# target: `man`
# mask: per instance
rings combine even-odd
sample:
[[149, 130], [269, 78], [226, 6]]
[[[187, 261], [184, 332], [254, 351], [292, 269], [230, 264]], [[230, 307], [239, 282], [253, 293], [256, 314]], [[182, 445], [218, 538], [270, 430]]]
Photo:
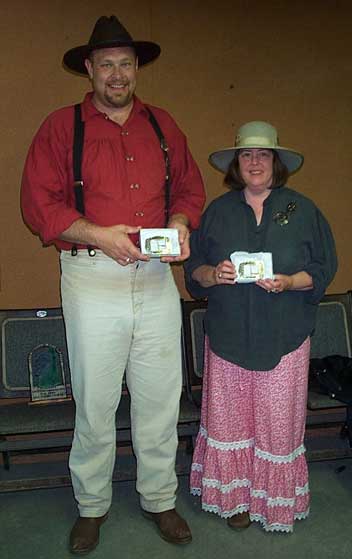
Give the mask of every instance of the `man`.
[[[188, 525], [175, 511], [177, 427], [181, 383], [180, 329], [181, 325], [179, 297], [169, 265], [172, 261], [184, 261], [189, 255], [189, 228], [197, 227], [205, 199], [203, 183], [184, 136], [168, 113], [158, 108], [145, 105], [135, 95], [137, 68], [159, 57], [160, 47], [153, 42], [134, 41], [114, 15], [97, 20], [88, 44], [69, 50], [64, 57], [64, 65], [69, 69], [89, 77], [93, 88], [81, 105], [84, 139], [80, 178], [72, 171], [77, 162], [77, 141], [73, 159], [74, 107], [64, 107], [47, 117], [34, 139], [25, 164], [22, 187], [22, 207], [25, 220], [46, 244], [54, 243], [61, 252], [61, 293], [76, 410], [76, 424], [69, 464], [79, 515], [70, 536], [70, 551], [77, 554], [89, 553], [99, 542], [99, 527], [107, 517], [112, 495], [112, 475], [115, 459], [115, 413], [120, 399], [122, 378], [125, 370], [131, 398], [131, 418], [133, 445], [137, 461], [137, 488], [143, 513], [157, 524], [162, 537], [172, 543], [189, 543], [192, 538]], [[139, 228], [158, 228], [166, 226], [177, 230], [182, 255], [150, 259], [138, 246]], [[74, 185], [80, 185], [82, 181], [83, 202], [75, 201]], [[154, 116], [165, 138], [161, 143], [149, 112]], [[165, 188], [169, 181], [170, 193], [165, 198]]]

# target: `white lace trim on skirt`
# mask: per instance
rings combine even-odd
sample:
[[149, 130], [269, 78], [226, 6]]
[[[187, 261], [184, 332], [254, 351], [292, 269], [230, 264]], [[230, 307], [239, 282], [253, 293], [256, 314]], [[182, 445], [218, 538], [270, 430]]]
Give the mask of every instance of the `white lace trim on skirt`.
[[222, 493], [227, 493], [231, 492], [234, 488], [251, 487], [251, 481], [245, 478], [243, 479], [233, 479], [230, 483], [226, 484], [222, 484], [219, 480], [215, 479], [203, 478], [202, 481], [202, 485], [206, 487], [214, 488], [218, 489]]
[[302, 444], [291, 453], [287, 455], [275, 455], [270, 453], [266, 451], [260, 450], [259, 448], [255, 448], [255, 456], [271, 462], [273, 463], [280, 464], [293, 462], [296, 458], [305, 452], [305, 448], [303, 444]]
[[[223, 484], [218, 480], [214, 479], [202, 478], [202, 486], [219, 489], [221, 493], [227, 493], [232, 491], [234, 488], [247, 487], [251, 488], [251, 481], [247, 479], [241, 479], [243, 480], [236, 479], [227, 484]], [[250, 492], [251, 497], [256, 498], [267, 499], [267, 505], [272, 507], [277, 506], [282, 506], [293, 507], [295, 504], [295, 498], [284, 498], [280, 496], [274, 497], [268, 497], [267, 491], [261, 490], [251, 489]], [[295, 487], [295, 496], [302, 496], [309, 493], [309, 484], [307, 483], [302, 487]], [[191, 494], [201, 496], [202, 492], [202, 489], [198, 487], [192, 487], [190, 490]]]
[[[207, 430], [203, 427], [201, 425], [198, 433], [206, 439], [208, 445], [219, 450], [239, 450], [254, 447], [254, 438], [239, 441], [227, 442], [219, 441], [208, 436]], [[255, 448], [255, 455], [260, 458], [277, 464], [289, 463], [294, 461], [299, 456], [305, 452], [305, 446], [302, 444], [291, 453], [286, 455], [276, 455], [258, 448]]]
[[[218, 515], [222, 518], [229, 518], [235, 515], [240, 513], [249, 511], [249, 504], [245, 503], [238, 505], [234, 508], [228, 511], [224, 511], [217, 505], [212, 505], [202, 502], [202, 510], [209, 512], [214, 513]], [[264, 516], [257, 513], [253, 514], [249, 513], [251, 521], [257, 521], [263, 526], [264, 530], [270, 532], [279, 531], [288, 533], [293, 531], [293, 524], [289, 524], [277, 523], [268, 524], [267, 520]], [[306, 511], [297, 513], [294, 514], [294, 521], [298, 520], [302, 520], [308, 517], [309, 513], [309, 507]]]
[[309, 482], [308, 482], [302, 487], [296, 487], [295, 493], [296, 491], [296, 496], [301, 496], [305, 495], [309, 493]]
[[250, 448], [254, 446], [254, 438], [249, 439], [240, 441], [228, 442], [218, 441], [209, 437], [207, 432], [205, 428], [201, 426], [199, 430], [199, 434], [204, 437], [207, 441], [208, 445], [217, 449], [226, 451], [231, 450], [240, 450], [246, 448]]
[[[267, 505], [272, 507], [277, 506], [286, 506], [293, 507], [295, 503], [295, 497], [291, 498], [285, 498], [280, 496], [274, 497], [269, 497], [267, 491], [263, 490], [256, 490], [254, 489], [250, 491], [251, 497], [258, 498], [267, 499]], [[307, 483], [302, 487], [295, 487], [295, 496], [301, 496], [305, 495], [309, 493], [309, 484]]]
[[[250, 514], [250, 521], [258, 521], [262, 526], [265, 531], [270, 532], [284, 532], [289, 533], [293, 532], [293, 525], [291, 524], [276, 523], [268, 524], [266, 519], [263, 515], [257, 514]], [[294, 520], [301, 520], [307, 518], [309, 514], [309, 507], [306, 511], [294, 514]]]
[[236, 507], [229, 511], [222, 511], [220, 507], [217, 505], [210, 505], [206, 503], [202, 503], [202, 508], [204, 511], [214, 513], [218, 515], [222, 518], [229, 518], [237, 514], [248, 511], [249, 509], [249, 504], [247, 503], [238, 505]]

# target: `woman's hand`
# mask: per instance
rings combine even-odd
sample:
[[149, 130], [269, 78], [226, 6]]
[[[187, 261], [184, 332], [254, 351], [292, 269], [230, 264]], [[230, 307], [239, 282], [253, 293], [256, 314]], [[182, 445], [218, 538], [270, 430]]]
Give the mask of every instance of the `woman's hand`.
[[222, 260], [213, 270], [214, 284], [218, 285], [223, 284], [233, 284], [237, 276], [236, 271], [234, 266], [230, 260]]
[[218, 263], [216, 267], [209, 265], [202, 265], [195, 269], [192, 274], [192, 278], [200, 284], [204, 288], [212, 287], [216, 285], [227, 284], [233, 285], [237, 276], [234, 266], [230, 260], [225, 260]]
[[313, 285], [312, 277], [304, 271], [302, 271], [292, 275], [279, 274], [275, 274], [275, 279], [266, 279], [257, 281], [256, 285], [266, 290], [267, 292], [278, 293], [291, 290], [302, 291], [312, 289]]
[[268, 292], [276, 293], [280, 293], [286, 290], [292, 289], [292, 276], [277, 274], [274, 279], [266, 279], [257, 281], [255, 284], [264, 289]]

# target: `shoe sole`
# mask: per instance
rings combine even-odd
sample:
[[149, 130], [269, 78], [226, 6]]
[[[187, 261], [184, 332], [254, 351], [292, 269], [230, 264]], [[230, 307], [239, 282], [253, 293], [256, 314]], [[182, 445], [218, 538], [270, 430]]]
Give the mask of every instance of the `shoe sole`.
[[99, 540], [98, 540], [95, 545], [89, 548], [89, 549], [77, 551], [70, 548], [69, 550], [72, 555], [79, 555], [81, 556], [86, 555], [93, 551], [98, 546], [99, 542]]
[[184, 545], [192, 542], [192, 536], [182, 539], [175, 539], [166, 537], [162, 532], [159, 527], [151, 513], [142, 509], [142, 515], [147, 519], [151, 521], [156, 527], [160, 536], [163, 540], [173, 544], [180, 545]]

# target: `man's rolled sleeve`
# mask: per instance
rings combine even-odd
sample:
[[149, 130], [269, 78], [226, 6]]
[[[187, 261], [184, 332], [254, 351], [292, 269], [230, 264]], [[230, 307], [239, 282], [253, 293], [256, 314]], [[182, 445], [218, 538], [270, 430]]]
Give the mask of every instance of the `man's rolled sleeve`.
[[38, 233], [44, 244], [49, 244], [60, 236], [62, 232], [69, 228], [73, 222], [82, 216], [76, 209], [67, 205], [67, 183], [72, 180], [66, 168], [67, 158], [66, 154], [67, 144], [63, 136], [60, 141], [51, 122], [47, 120], [38, 131], [31, 145], [26, 161], [22, 178], [21, 197], [21, 204], [24, 220], [34, 232]]

